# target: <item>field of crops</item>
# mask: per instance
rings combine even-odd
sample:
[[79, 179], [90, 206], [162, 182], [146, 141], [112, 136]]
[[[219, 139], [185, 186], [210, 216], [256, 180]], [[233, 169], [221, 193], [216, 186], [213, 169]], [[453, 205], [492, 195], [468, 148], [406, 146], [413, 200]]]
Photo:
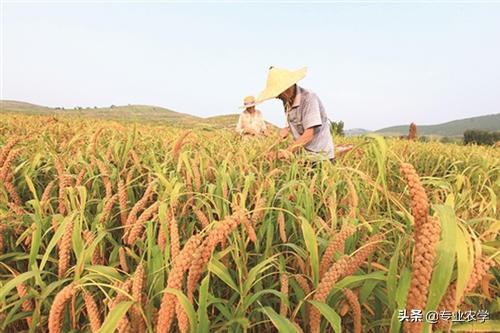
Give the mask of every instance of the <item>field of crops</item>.
[[434, 323], [402, 321], [398, 310], [410, 309], [488, 312], [490, 320], [454, 322], [451, 331], [499, 331], [499, 239], [500, 150], [496, 148], [423, 143], [377, 137], [335, 140], [353, 144], [355, 148], [333, 163], [313, 168], [303, 155], [284, 161], [273, 159], [269, 152], [288, 145], [275, 137], [243, 140], [231, 132], [196, 129], [188, 131], [166, 126], [38, 116], [0, 115], [0, 332], [250, 332], [435, 332], [450, 329], [451, 320]]

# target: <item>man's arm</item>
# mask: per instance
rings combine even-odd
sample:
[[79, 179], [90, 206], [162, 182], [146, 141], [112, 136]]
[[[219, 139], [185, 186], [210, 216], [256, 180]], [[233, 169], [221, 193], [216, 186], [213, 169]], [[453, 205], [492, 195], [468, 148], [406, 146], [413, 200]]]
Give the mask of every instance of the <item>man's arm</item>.
[[313, 140], [316, 131], [322, 124], [320, 109], [318, 98], [314, 94], [310, 99], [303, 109], [303, 119], [302, 123], [305, 130], [300, 137], [291, 144], [288, 150], [293, 153]]
[[288, 151], [292, 152], [293, 153], [302, 147], [308, 144], [314, 137], [314, 127], [310, 127], [305, 130], [303, 134], [288, 147]]

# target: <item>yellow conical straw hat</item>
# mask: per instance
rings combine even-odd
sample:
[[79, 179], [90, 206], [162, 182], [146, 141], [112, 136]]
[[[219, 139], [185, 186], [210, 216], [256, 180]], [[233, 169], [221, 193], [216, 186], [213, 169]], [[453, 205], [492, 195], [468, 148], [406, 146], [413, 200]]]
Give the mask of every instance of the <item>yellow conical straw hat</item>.
[[259, 103], [272, 98], [276, 98], [280, 94], [294, 84], [305, 77], [307, 71], [307, 67], [304, 67], [295, 71], [272, 67], [269, 71], [265, 89], [261, 92], [257, 99], [257, 103]]

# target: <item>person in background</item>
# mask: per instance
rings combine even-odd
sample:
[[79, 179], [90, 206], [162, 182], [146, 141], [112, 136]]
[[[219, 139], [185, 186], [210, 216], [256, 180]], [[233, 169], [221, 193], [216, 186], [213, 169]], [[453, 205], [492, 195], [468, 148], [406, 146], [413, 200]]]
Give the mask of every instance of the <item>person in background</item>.
[[256, 102], [254, 96], [247, 96], [244, 100], [244, 106], [245, 110], [241, 113], [236, 127], [236, 131], [241, 135], [251, 135], [255, 136], [260, 135], [267, 135], [267, 129], [266, 124], [264, 120], [260, 111], [255, 108]]
[[316, 94], [297, 85], [298, 81], [305, 77], [307, 71], [307, 67], [294, 71], [272, 67], [269, 70], [266, 86], [257, 99], [257, 103], [274, 98], [278, 98], [283, 102], [288, 126], [284, 128], [280, 131], [280, 137], [285, 138], [290, 134], [294, 137], [294, 142], [286, 149], [282, 149], [277, 152], [277, 157], [281, 159], [290, 159], [296, 151], [303, 149], [312, 159], [314, 164], [320, 160], [328, 160], [334, 163], [335, 158], [334, 153], [334, 145], [327, 115], [325, 110], [320, 100]]

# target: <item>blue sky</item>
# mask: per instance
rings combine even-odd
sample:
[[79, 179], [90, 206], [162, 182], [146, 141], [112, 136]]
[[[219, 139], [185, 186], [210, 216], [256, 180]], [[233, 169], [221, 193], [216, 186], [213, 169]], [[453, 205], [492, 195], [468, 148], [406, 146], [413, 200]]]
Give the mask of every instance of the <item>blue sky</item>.
[[[51, 106], [101, 106], [128, 104], [151, 104], [201, 116], [236, 113], [244, 95], [257, 94], [264, 86], [269, 65], [293, 69], [308, 65], [308, 75], [300, 84], [319, 95], [331, 119], [344, 121], [347, 128], [360, 127], [370, 129], [405, 123], [429, 124], [467, 117], [500, 112], [500, 3], [466, 4], [396, 3], [331, 3], [327, 4], [265, 3], [227, 4], [145, 3], [24, 3], [6, 2], [2, 9], [2, 78], [1, 97]], [[279, 125], [285, 124], [280, 102], [270, 101], [259, 106], [267, 120]]]

